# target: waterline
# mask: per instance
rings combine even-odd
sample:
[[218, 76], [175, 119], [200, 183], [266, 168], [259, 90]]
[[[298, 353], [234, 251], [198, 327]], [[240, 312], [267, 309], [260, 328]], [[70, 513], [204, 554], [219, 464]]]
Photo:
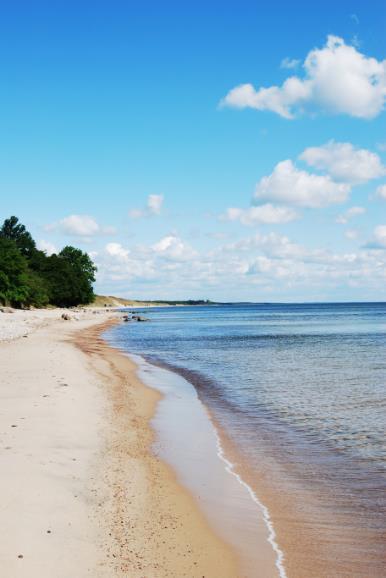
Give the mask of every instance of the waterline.
[[[268, 508], [259, 499], [256, 493], [236, 470], [235, 465], [228, 459], [221, 441], [221, 436], [207, 409], [198, 397], [194, 387], [181, 376], [169, 370], [152, 365], [139, 356], [130, 354], [129, 357], [137, 364], [139, 377], [147, 385], [161, 392], [163, 395], [152, 423], [158, 436], [154, 451], [172, 466], [182, 484], [188, 488], [196, 498], [210, 523], [218, 533], [236, 549], [240, 558], [245, 577], [251, 578], [257, 576], [287, 578], [284, 563], [284, 555], [276, 541], [276, 535]], [[251, 500], [258, 510], [250, 508]]]
[[279, 572], [280, 578], [287, 578], [286, 571], [284, 565], [284, 555], [277, 542], [276, 541], [276, 534], [268, 508], [260, 501], [255, 492], [242, 478], [235, 470], [235, 465], [226, 458], [219, 434], [217, 428], [213, 425], [217, 441], [218, 453], [218, 457], [224, 462], [226, 471], [230, 474], [236, 477], [237, 481], [244, 487], [246, 488], [252, 500], [256, 503], [262, 512], [264, 521], [268, 530], [268, 537], [267, 539], [276, 554], [276, 561], [275, 563]]

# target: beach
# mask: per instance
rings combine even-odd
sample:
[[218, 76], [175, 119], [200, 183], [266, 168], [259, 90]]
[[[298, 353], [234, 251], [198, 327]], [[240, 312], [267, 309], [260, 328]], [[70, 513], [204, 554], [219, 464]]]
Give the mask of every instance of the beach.
[[[384, 555], [383, 478], [372, 464], [364, 471], [362, 463], [330, 449], [310, 430], [296, 431], [268, 414], [245, 411], [225, 399], [226, 381], [221, 391], [216, 383], [199, 374], [147, 359], [140, 352], [159, 352], [159, 357], [194, 367], [194, 359], [210, 375], [206, 354], [213, 360], [213, 345], [201, 338], [193, 341], [190, 334], [210, 328], [217, 335], [225, 329], [225, 357], [239, 342], [228, 340], [234, 326], [240, 331], [241, 312], [232, 313], [238, 324], [230, 325], [227, 310], [149, 310], [150, 323], [122, 323], [123, 314], [113, 309], [91, 309], [0, 312], [1, 413], [0, 420], [2, 475], [0, 479], [2, 538], [0, 545], [0, 564], [5, 576], [27, 578], [109, 577], [152, 578], [314, 578], [382, 576]], [[225, 374], [238, 404], [244, 401], [249, 390], [241, 390], [247, 359], [237, 350], [235, 374]], [[231, 368], [230, 359], [222, 359], [217, 348], [215, 369], [218, 379]], [[254, 365], [253, 384], [260, 377]], [[375, 435], [369, 441], [378, 449]], [[297, 372], [303, 367], [297, 356]], [[313, 434], [311, 446], [306, 436]], [[253, 342], [253, 357], [258, 352]], [[221, 324], [221, 314], [228, 322]]]
[[136, 374], [136, 367], [129, 359], [107, 346], [100, 337], [101, 330], [117, 322], [117, 314], [112, 311], [71, 313], [72, 319], [64, 322], [59, 309], [45, 312], [0, 313], [1, 334], [0, 357], [2, 384], [0, 422], [2, 472], [0, 490], [2, 496], [0, 562], [3, 574], [8, 577], [48, 578], [129, 576], [136, 578], [162, 578], [168, 576], [198, 578], [237, 578], [239, 574], [237, 557], [230, 547], [213, 531], [190, 493], [179, 484], [173, 471], [151, 451], [154, 433], [149, 423], [161, 395], [140, 382]]
[[246, 576], [286, 576], [292, 578], [380, 578], [384, 576], [385, 559], [384, 390], [385, 363], [379, 354], [384, 344], [385, 305], [381, 303], [364, 304], [238, 304], [210, 307], [147, 310], [151, 323], [119, 325], [104, 333], [105, 339], [134, 359], [140, 370], [140, 379], [163, 394], [152, 423], [157, 433], [157, 454], [172, 466], [185, 487], [200, 498], [199, 504], [217, 532], [239, 553]]

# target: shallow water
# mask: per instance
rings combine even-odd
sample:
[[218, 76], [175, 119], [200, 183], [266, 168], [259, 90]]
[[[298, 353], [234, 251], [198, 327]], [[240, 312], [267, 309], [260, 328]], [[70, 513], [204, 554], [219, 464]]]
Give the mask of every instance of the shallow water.
[[[316, 304], [312, 305], [232, 305], [211, 307], [169, 308], [145, 311], [152, 323], [123, 324], [109, 332], [110, 340], [127, 351], [141, 355], [151, 362], [174, 369], [195, 386], [200, 397], [209, 407], [213, 418], [224, 433], [226, 449], [252, 487], [263, 494], [282, 529], [279, 533], [283, 546], [297, 564], [295, 576], [374, 576], [383, 576], [385, 559], [386, 432], [386, 304]], [[295, 531], [307, 541], [308, 555], [302, 554], [288, 534]]]
[[163, 396], [158, 405], [152, 424], [157, 434], [154, 450], [162, 458], [172, 466], [180, 482], [192, 492], [211, 525], [218, 534], [236, 550], [240, 560], [240, 571], [239, 578], [286, 578], [285, 570], [282, 562], [283, 555], [277, 545], [273, 528], [268, 513], [251, 489], [235, 472], [232, 464], [226, 457], [218, 434], [204, 406], [200, 401], [193, 386], [181, 376], [166, 369], [149, 364], [142, 357], [130, 355], [139, 368], [138, 374], [142, 382], [161, 392]]

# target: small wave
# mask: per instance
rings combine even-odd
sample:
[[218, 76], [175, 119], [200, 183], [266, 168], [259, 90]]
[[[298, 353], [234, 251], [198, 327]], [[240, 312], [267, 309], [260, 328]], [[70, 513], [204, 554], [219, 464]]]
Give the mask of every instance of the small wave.
[[274, 529], [273, 524], [268, 508], [260, 501], [255, 492], [234, 469], [234, 464], [226, 457], [217, 428], [212, 423], [216, 439], [218, 457], [224, 462], [226, 471], [235, 477], [238, 481], [248, 492], [254, 503], [258, 506], [262, 513], [264, 522], [268, 530], [268, 541], [272, 547], [276, 555], [276, 559], [275, 564], [279, 572], [280, 578], [287, 578], [286, 571], [284, 565], [284, 554], [276, 541], [276, 533]]

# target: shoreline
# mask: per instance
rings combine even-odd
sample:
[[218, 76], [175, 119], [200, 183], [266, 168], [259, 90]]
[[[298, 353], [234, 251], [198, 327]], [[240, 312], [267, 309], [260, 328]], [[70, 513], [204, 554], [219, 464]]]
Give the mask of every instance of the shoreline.
[[27, 339], [14, 339], [0, 343], [0, 359], [2, 366], [2, 409], [0, 413], [1, 451], [4, 475], [0, 481], [0, 490], [3, 502], [2, 525], [5, 538], [0, 546], [0, 562], [5, 575], [33, 578], [61, 578], [91, 576], [101, 578], [127, 576], [128, 570], [132, 578], [165, 578], [169, 576], [195, 578], [236, 578], [240, 576], [236, 554], [211, 528], [189, 492], [179, 484], [172, 469], [151, 452], [154, 436], [150, 422], [160, 395], [137, 380], [135, 365], [105, 342], [99, 335], [106, 327], [116, 322], [111, 316], [86, 316], [74, 323], [52, 320], [34, 329]]
[[199, 508], [203, 511], [214, 530], [230, 544], [238, 554], [243, 577], [287, 578], [286, 570], [284, 566], [284, 555], [276, 541], [276, 534], [268, 509], [257, 496], [256, 492], [243, 478], [238, 471], [236, 463], [230, 461], [223, 443], [221, 429], [215, 422], [209, 409], [200, 399], [193, 385], [177, 373], [148, 362], [140, 356], [121, 351], [136, 363], [139, 377], [146, 385], [162, 393], [152, 424], [157, 434], [157, 441], [154, 451], [173, 468], [182, 484], [194, 496]]
[[[125, 333], [117, 329], [116, 338], [111, 332], [113, 344], [131, 357], [130, 348], [137, 350], [134, 356], [141, 359], [151, 367], [168, 371], [172, 389], [181, 397], [181, 382], [173, 384], [176, 375], [191, 385], [209, 416], [213, 426], [219, 435], [224, 454], [241, 478], [267, 509], [277, 537], [275, 541], [284, 557], [284, 572], [289, 576], [309, 578], [328, 578], [332, 576], [348, 577], [383, 576], [383, 563], [385, 559], [384, 536], [381, 510], [373, 511], [363, 495], [363, 501], [358, 493], [353, 494], [348, 490], [361, 487], [361, 481], [353, 476], [351, 487], [340, 475], [339, 467], [344, 457], [331, 451], [320, 443], [299, 437], [275, 421], [267, 423], [262, 419], [255, 429], [255, 435], [250, 438], [254, 445], [239, 444], [238, 433], [244, 434], [242, 422], [232, 412], [232, 408], [213, 396], [209, 387], [205, 388], [205, 375], [202, 382], [192, 379], [192, 372], [140, 352], [146, 350], [146, 341], [136, 348], [135, 333], [131, 340], [124, 337]], [[212, 502], [217, 505], [217, 512], [213, 513], [203, 499], [208, 493], [207, 487], [199, 483], [198, 476], [184, 460], [184, 452], [174, 448], [174, 439], [185, 438], [189, 415], [180, 428], [166, 438], [161, 456], [170, 463], [182, 482], [195, 496], [199, 496], [199, 504], [206, 512], [208, 519], [215, 522], [214, 528], [235, 547], [235, 540], [227, 535], [218, 520], [218, 497], [212, 493]], [[167, 414], [161, 419], [160, 430], [167, 433], [169, 420]], [[368, 478], [376, 489], [377, 479], [382, 485], [382, 477]], [[345, 472], [359, 475], [354, 463], [351, 470], [346, 466]], [[323, 469], [328, 459], [328, 465], [336, 465], [335, 470]], [[149, 373], [147, 368], [141, 377], [146, 380]], [[169, 351], [171, 360], [174, 351], [172, 342]], [[210, 459], [200, 461], [206, 465]], [[175, 404], [176, 412], [181, 409]], [[270, 574], [261, 573], [264, 578]], [[246, 574], [256, 576], [254, 572]]]

